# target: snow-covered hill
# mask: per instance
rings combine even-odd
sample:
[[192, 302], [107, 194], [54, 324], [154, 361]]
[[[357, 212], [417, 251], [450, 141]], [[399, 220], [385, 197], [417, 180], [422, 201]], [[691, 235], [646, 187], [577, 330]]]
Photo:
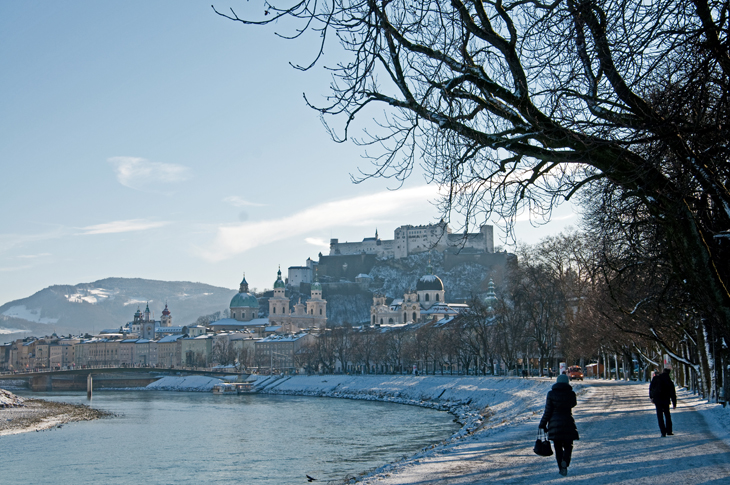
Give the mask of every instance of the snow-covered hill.
[[105, 328], [116, 328], [131, 320], [138, 306], [142, 308], [148, 303], [154, 315], [158, 319], [167, 302], [173, 317], [173, 323], [183, 325], [194, 323], [199, 316], [225, 310], [236, 291], [200, 283], [159, 281], [134, 278], [108, 278], [98, 281], [73, 285], [57, 285], [46, 288], [29, 297], [9, 302], [0, 307], [0, 330], [3, 336], [14, 336], [23, 331], [35, 333], [47, 326], [46, 334], [55, 330], [59, 333], [98, 331]]

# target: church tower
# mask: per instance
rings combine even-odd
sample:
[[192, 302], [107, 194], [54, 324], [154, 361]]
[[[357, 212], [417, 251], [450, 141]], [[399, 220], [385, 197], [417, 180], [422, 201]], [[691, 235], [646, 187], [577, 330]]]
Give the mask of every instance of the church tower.
[[326, 314], [326, 301], [322, 297], [322, 287], [318, 280], [316, 273], [315, 275], [315, 281], [312, 283], [311, 288], [310, 298], [307, 302], [307, 315], [312, 318], [312, 326], [316, 328], [325, 328], [327, 319]]
[[281, 271], [279, 267], [276, 280], [274, 283], [273, 296], [269, 300], [269, 322], [273, 325], [275, 324], [282, 325], [290, 314], [289, 304], [290, 304], [289, 298], [285, 296], [286, 286], [281, 276]]
[[161, 326], [166, 327], [171, 327], [172, 325], [172, 321], [171, 312], [169, 311], [167, 303], [166, 302], [164, 310], [162, 311], [161, 322]]
[[153, 318], [151, 318], [151, 314], [148, 303], [144, 312], [143, 321], [141, 325], [140, 337], [144, 339], [154, 339], [155, 335], [155, 322]]
[[402, 323], [418, 323], [420, 320], [420, 305], [418, 302], [418, 293], [409, 288], [404, 295], [403, 303], [401, 307], [403, 314], [403, 319]]

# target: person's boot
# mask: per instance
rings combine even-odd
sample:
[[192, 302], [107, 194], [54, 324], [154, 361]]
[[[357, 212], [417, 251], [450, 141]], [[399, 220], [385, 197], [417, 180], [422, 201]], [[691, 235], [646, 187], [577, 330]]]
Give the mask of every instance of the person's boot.
[[568, 468], [566, 467], [568, 467], [567, 463], [563, 460], [560, 465], [559, 474], [562, 476], [567, 476]]

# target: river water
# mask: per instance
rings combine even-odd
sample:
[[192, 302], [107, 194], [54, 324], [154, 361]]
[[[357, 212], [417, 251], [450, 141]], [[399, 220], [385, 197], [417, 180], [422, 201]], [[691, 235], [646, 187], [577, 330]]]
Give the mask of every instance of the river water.
[[[0, 483], [71, 483], [134, 484], [141, 483], [172, 484], [193, 483], [288, 484], [307, 483], [306, 475], [317, 478], [319, 483], [354, 476], [416, 452], [426, 445], [445, 439], [459, 428], [448, 413], [399, 404], [339, 399], [264, 395], [260, 394], [235, 396], [161, 391], [104, 391], [95, 393], [91, 405], [114, 413], [119, 416], [88, 422], [72, 423], [46, 431], [0, 437]], [[87, 404], [85, 393], [32, 393], [25, 396]]]

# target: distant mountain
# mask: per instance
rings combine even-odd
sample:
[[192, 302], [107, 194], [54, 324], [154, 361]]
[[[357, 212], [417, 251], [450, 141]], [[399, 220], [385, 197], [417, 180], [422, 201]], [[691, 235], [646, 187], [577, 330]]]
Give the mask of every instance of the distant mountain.
[[226, 309], [237, 291], [201, 283], [160, 281], [135, 278], [109, 278], [98, 281], [73, 285], [57, 285], [46, 288], [29, 297], [9, 302], [0, 307], [0, 342], [23, 335], [45, 335], [55, 331], [60, 334], [98, 331], [109, 328], [116, 328], [131, 320], [138, 307], [144, 310], [147, 303], [156, 320], [160, 317], [166, 302], [171, 312], [173, 325], [186, 325], [194, 323], [199, 316], [213, 313]]

